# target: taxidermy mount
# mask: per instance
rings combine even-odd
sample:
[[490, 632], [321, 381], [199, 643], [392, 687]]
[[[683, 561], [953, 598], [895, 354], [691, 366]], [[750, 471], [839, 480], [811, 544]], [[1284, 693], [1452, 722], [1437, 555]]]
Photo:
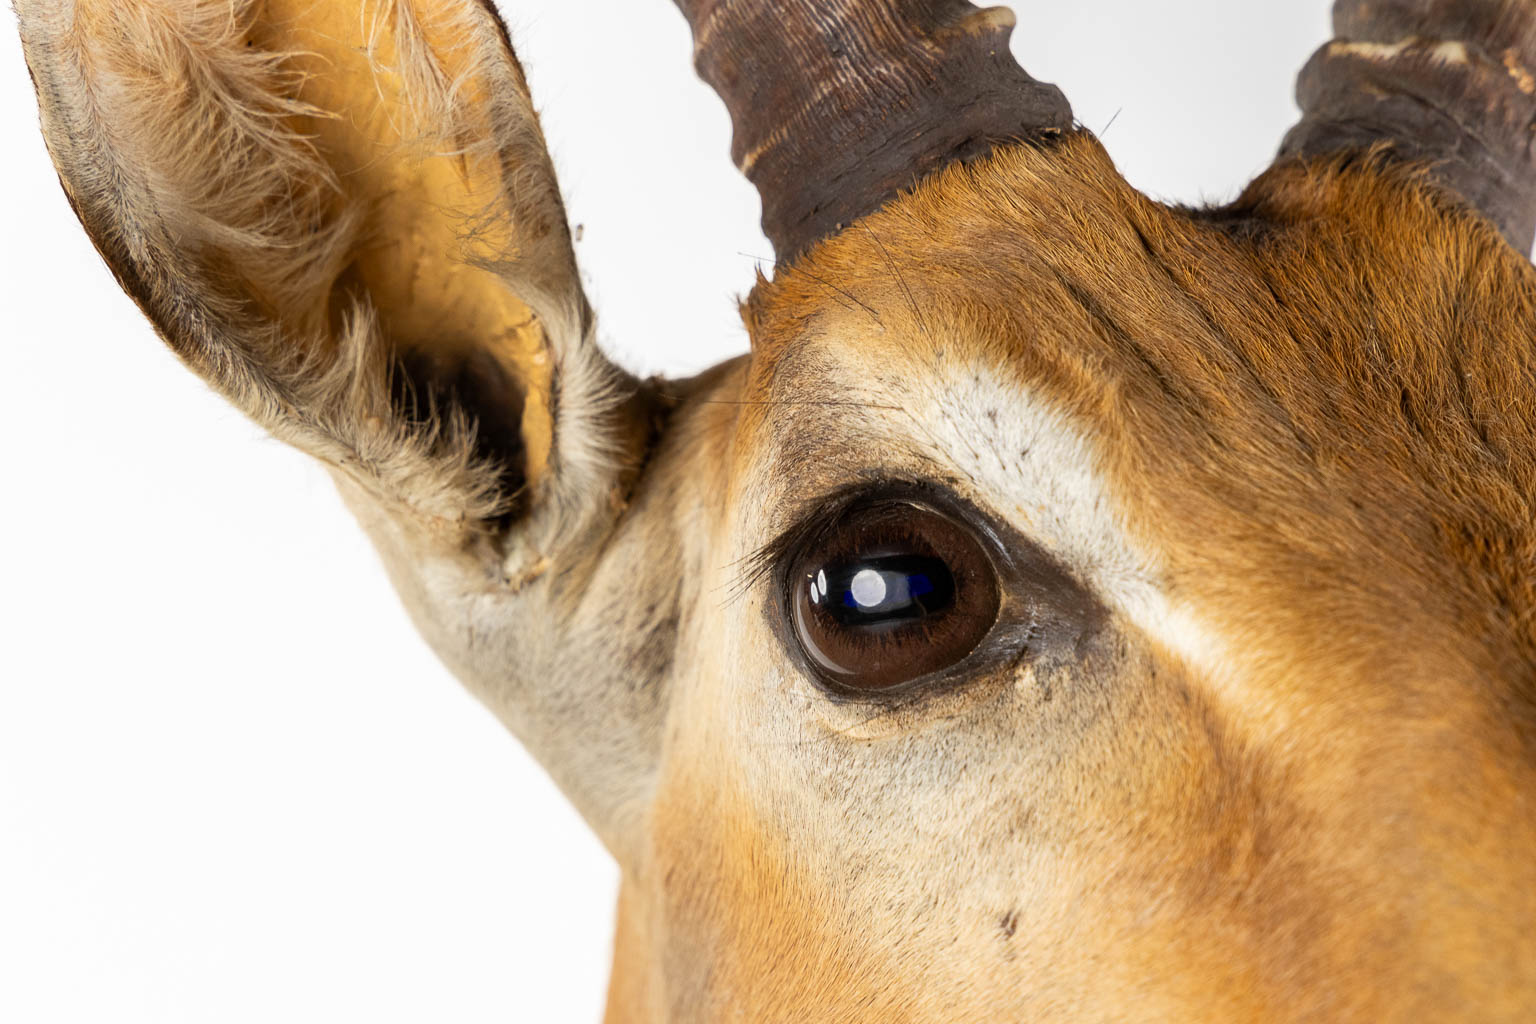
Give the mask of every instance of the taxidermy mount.
[[741, 304], [753, 351], [688, 380], [635, 379], [599, 352], [558, 185], [514, 44], [488, 0], [16, 0], [45, 139], [75, 213], [120, 282], [181, 360], [259, 425], [326, 465], [430, 647], [545, 767], [622, 868], [609, 1021], [1522, 1021], [1536, 1019], [1536, 281], [1529, 255], [1536, 224], [1536, 1], [1338, 0], [1332, 40], [1300, 72], [1298, 120], [1266, 170], [1232, 203], [1196, 209], [1159, 204], [1130, 188], [1059, 90], [1014, 63], [1011, 12], [955, 0], [677, 0], [694, 32], [696, 67], [731, 111], [734, 161], [758, 191], [776, 262]]

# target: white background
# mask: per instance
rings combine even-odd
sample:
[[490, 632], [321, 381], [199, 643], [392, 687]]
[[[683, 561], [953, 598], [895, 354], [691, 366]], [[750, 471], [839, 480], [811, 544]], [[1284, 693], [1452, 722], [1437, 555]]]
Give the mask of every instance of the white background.
[[[44, 152], [12, 17], [0, 13], [0, 219], [0, 353], [3, 357], [0, 624], [0, 1020], [9, 1022], [597, 1021], [603, 1000], [617, 870], [541, 772], [443, 670], [413, 634], [374, 558], [315, 464], [260, 434], [174, 361], [113, 282], [70, 214]], [[501, 0], [540, 107], [574, 222], [585, 226], [578, 252], [609, 352], [638, 372], [688, 373], [746, 348], [733, 305], [769, 247], [758, 232], [756, 195], [730, 166], [724, 109], [691, 73], [688, 29], [668, 0]], [[1014, 50], [1031, 74], [1064, 87], [1080, 120], [1103, 137], [1130, 182], [1159, 197], [1186, 202], [1227, 200], [1266, 163], [1290, 121], [1293, 74], [1327, 35], [1327, 0], [1022, 0]]]

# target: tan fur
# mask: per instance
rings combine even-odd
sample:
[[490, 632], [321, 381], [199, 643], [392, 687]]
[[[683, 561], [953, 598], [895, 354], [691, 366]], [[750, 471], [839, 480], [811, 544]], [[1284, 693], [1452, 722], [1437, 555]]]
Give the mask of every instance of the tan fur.
[[[264, 426], [349, 473], [384, 500], [398, 501], [451, 537], [511, 504], [503, 468], [474, 448], [473, 421], [489, 411], [450, 403], [432, 422], [406, 422], [390, 397], [405, 354], [446, 375], [479, 352], [501, 364], [522, 407], [523, 452], [505, 453], [528, 483], [538, 485], [553, 454], [550, 383], [554, 363], [570, 363], [563, 385], [582, 417], [605, 416], [616, 380], [585, 339], [589, 317], [577, 283], [560, 201], [522, 78], [493, 16], [475, 4], [411, 4], [386, 0], [332, 7], [282, 0], [229, 4], [168, 0], [131, 4], [73, 0], [64, 4], [22, 3], [19, 8], [49, 140], [76, 208], [128, 289], [159, 324], [178, 353]], [[608, 472], [602, 432], [574, 430], [566, 458], [584, 481]]]
[[[1536, 997], [1531, 811], [1535, 707], [1536, 421], [1528, 396], [1536, 374], [1536, 276], [1491, 228], [1427, 192], [1411, 173], [1374, 163], [1277, 168], [1229, 211], [1190, 215], [1152, 204], [1124, 186], [1096, 144], [1084, 138], [1050, 154], [1021, 149], [944, 174], [757, 289], [748, 308], [756, 349], [731, 455], [735, 509], [790, 509], [858, 472], [905, 478], [930, 474], [1018, 523], [1030, 517], [933, 445], [946, 381], [978, 371], [1002, 376], [1062, 415], [1087, 439], [1128, 541], [1144, 556], [1152, 584], [1216, 634], [1223, 680], [1122, 613], [1097, 651], [1050, 683], [1057, 709], [1028, 688], [974, 681], [972, 692], [855, 733], [847, 716], [797, 709], [789, 725], [768, 726], [786, 685], [765, 637], [718, 656], [683, 702], [669, 765], [713, 765], [772, 752], [734, 802], [729, 775], [662, 785], [654, 818], [655, 874], [637, 884], [677, 891], [654, 925], [673, 944], [710, 953], [669, 976], [681, 992], [667, 1019], [993, 1020], [998, 1019], [1521, 1019]], [[981, 407], [969, 425], [981, 461], [1013, 461], [990, 424], [1024, 410]], [[747, 515], [717, 565], [776, 529], [772, 515]], [[794, 396], [837, 394], [869, 413], [795, 410]], [[984, 785], [957, 775], [931, 794], [910, 772], [947, 778], [946, 761], [987, 777]], [[746, 820], [703, 812], [707, 801], [757, 808]], [[798, 723], [803, 715], [837, 722], [832, 735]], [[732, 614], [748, 631], [761, 607]], [[729, 665], [754, 665], [752, 686]]]
[[[1229, 209], [1177, 211], [1135, 194], [1087, 134], [946, 169], [759, 284], [745, 306], [754, 354], [696, 379], [631, 388], [595, 351], [553, 182], [521, 76], [492, 21], [471, 2], [366, 4], [354, 34], [346, 5], [85, 2], [53, 8], [28, 0], [20, 10], [50, 144], [87, 228], [179, 353], [262, 423], [330, 462], [424, 636], [549, 769], [623, 865], [609, 1021], [1524, 1021], [1536, 1007], [1536, 358], [1536, 271], [1487, 224], [1414, 170], [1369, 153], [1274, 167]], [[832, 700], [781, 641], [778, 575], [750, 571], [764, 545], [852, 481], [924, 481], [951, 491], [1048, 554], [1097, 605], [1071, 655], [1044, 659], [1029, 644], [956, 686], [885, 705]], [[417, 424], [385, 379], [402, 349], [449, 366], [489, 354], [516, 385], [526, 495], [508, 494], [507, 451], [482, 445], [497, 409], [461, 403]]]

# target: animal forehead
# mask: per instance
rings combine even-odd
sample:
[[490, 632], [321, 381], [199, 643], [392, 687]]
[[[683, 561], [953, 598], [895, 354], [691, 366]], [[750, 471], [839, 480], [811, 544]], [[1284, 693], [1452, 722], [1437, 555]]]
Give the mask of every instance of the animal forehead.
[[908, 344], [1004, 349], [1009, 359], [1079, 363], [1097, 387], [1117, 383], [1150, 408], [1287, 405], [1286, 413], [1326, 421], [1338, 410], [1313, 400], [1319, 391], [1370, 391], [1395, 374], [1412, 394], [1446, 386], [1454, 358], [1487, 362], [1489, 391], [1506, 390], [1530, 376], [1531, 349], [1520, 329], [1531, 316], [1533, 277], [1530, 265], [1476, 218], [1448, 208], [1401, 169], [1291, 163], [1265, 175], [1232, 207], [1196, 213], [1154, 203], [1127, 186], [1095, 140], [1077, 136], [1049, 149], [1015, 146], [976, 164], [952, 166], [761, 283], [747, 304], [761, 383], [769, 380], [778, 348], [802, 338], [818, 320], [847, 313], [862, 340], [888, 335]]
[[[966, 460], [990, 461], [1033, 488], [1038, 509], [1052, 508], [1078, 467], [1109, 494], [1129, 536], [1159, 565], [1167, 586], [1204, 597], [1238, 630], [1246, 613], [1272, 635], [1277, 607], [1301, 637], [1325, 616], [1368, 630], [1450, 635], [1495, 609], [1515, 610], [1490, 643], [1528, 667], [1536, 662], [1536, 597], [1527, 568], [1535, 556], [1536, 346], [1518, 343], [1536, 324], [1530, 268], [1488, 231], [1446, 213], [1402, 183], [1313, 169], [1275, 178], [1247, 202], [1261, 229], [1179, 214], [1128, 195], [1094, 149], [1071, 152], [1081, 172], [1054, 179], [1031, 152], [945, 175], [761, 285], [750, 306], [755, 348], [737, 463], [773, 469], [770, 506], [787, 510], [848, 478], [900, 471], [964, 480]], [[959, 211], [946, 223], [932, 214], [940, 198]], [[1380, 607], [1389, 591], [1400, 611], [1388, 621]], [[983, 499], [1003, 499], [993, 480]], [[1059, 185], [1076, 199], [1048, 194]]]
[[[1124, 185], [1097, 143], [1076, 139], [1048, 151], [1017, 147], [973, 166], [954, 167], [819, 248], [754, 291], [748, 309], [755, 346], [750, 401], [836, 403], [897, 373], [924, 374], [946, 363], [1003, 366], [1105, 437], [1133, 420], [1133, 438], [1164, 462], [1193, 452], [1201, 464], [1220, 458], [1223, 477], [1295, 476], [1297, 467], [1331, 461], [1361, 471], [1391, 466], [1396, 476], [1437, 478], [1439, 456], [1480, 445], [1527, 464], [1536, 426], [1528, 398], [1536, 372], [1536, 348], [1528, 343], [1536, 302], [1532, 268], [1488, 229], [1467, 216], [1451, 216], [1404, 175], [1294, 165], [1261, 180], [1235, 208], [1199, 216], [1149, 202]], [[795, 350], [807, 347], [845, 350], [835, 361]]]
[[[1059, 155], [1059, 164], [1032, 150], [1003, 154], [982, 165], [948, 172], [759, 285], [747, 306], [755, 345], [749, 399], [764, 408], [799, 409], [796, 422], [807, 422], [812, 409], [836, 410], [883, 392], [921, 401], [921, 378], [971, 364], [996, 368], [1046, 394], [1059, 408], [1091, 418], [1108, 409], [1138, 406], [1136, 416], [1173, 446], [1214, 406], [1235, 410], [1247, 393], [1284, 386], [1282, 361], [1304, 362], [1299, 352], [1267, 351], [1258, 362], [1276, 372], [1276, 382], [1254, 381], [1248, 342], [1274, 327], [1275, 298], [1238, 244], [1213, 227], [1146, 201], [1124, 186], [1098, 148], [1077, 145]], [[1077, 174], [1042, 173], [1061, 165], [1077, 165]]]

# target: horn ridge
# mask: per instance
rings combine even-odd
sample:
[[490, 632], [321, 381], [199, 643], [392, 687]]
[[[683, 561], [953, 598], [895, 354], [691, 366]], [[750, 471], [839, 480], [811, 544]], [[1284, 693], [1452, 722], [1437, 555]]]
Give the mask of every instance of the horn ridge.
[[1006, 7], [980, 9], [965, 0], [677, 0], [694, 31], [696, 69], [724, 100], [733, 121], [732, 159], [757, 188], [763, 203], [763, 227], [783, 263], [948, 163], [980, 157], [998, 144], [1059, 134], [1073, 127], [1070, 107], [1059, 89], [1031, 78], [1013, 59], [1008, 45], [1015, 18]]

